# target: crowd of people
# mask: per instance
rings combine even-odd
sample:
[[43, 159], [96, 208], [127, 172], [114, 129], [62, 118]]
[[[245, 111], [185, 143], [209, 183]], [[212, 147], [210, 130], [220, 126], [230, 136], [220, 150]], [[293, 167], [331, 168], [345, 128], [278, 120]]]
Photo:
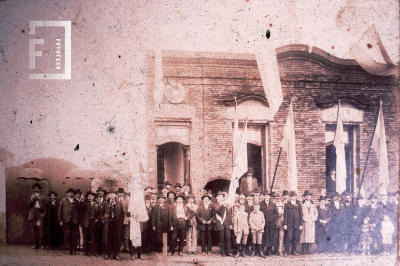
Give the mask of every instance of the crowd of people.
[[283, 256], [303, 254], [332, 252], [337, 253], [388, 254], [397, 251], [398, 193], [383, 194], [378, 197], [372, 194], [368, 199], [359, 196], [354, 204], [350, 195], [346, 194], [330, 193], [326, 196], [320, 196], [317, 203], [311, 200], [313, 196], [307, 189], [301, 197], [294, 191], [283, 191], [281, 196], [277, 191], [260, 191], [254, 184], [235, 195], [235, 202], [232, 207], [228, 202], [228, 193], [224, 191], [213, 194], [210, 189], [196, 201], [195, 196], [191, 194], [189, 184], [185, 183], [183, 187], [178, 183], [172, 188], [170, 183], [166, 182], [159, 193], [149, 186], [145, 190], [145, 203], [149, 220], [139, 223], [141, 235], [141, 244], [134, 244], [130, 238], [130, 220], [129, 205], [130, 193], [123, 190], [114, 188], [107, 193], [101, 187], [94, 193], [89, 191], [83, 196], [80, 190], [68, 189], [66, 198], [58, 200], [55, 191], [49, 193], [50, 200], [46, 203], [40, 192], [41, 188], [40, 184], [35, 184], [29, 202], [29, 215], [35, 244], [32, 248], [43, 248], [47, 244], [53, 249], [59, 248], [62, 241], [68, 250], [68, 254], [75, 255], [78, 249], [82, 249], [85, 255], [103, 255], [106, 260], [112, 255], [114, 259], [119, 260], [119, 252], [129, 252], [132, 260], [148, 252], [163, 252], [171, 256], [175, 254], [181, 256], [186, 245], [186, 254], [197, 255], [198, 241], [201, 246], [201, 253], [205, 256], [212, 254], [212, 248], [217, 245], [221, 256], [245, 257], [278, 255]]

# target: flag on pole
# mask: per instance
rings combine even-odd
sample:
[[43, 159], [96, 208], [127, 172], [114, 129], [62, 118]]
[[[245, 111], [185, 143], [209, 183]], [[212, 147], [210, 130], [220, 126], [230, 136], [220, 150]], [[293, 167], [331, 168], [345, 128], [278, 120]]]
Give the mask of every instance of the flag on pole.
[[395, 75], [398, 71], [397, 65], [394, 65], [389, 56], [374, 25], [373, 24], [355, 44], [350, 50], [350, 53], [352, 56], [363, 69], [372, 74], [377, 75], [386, 76]]
[[379, 193], [383, 194], [387, 192], [389, 181], [388, 165], [387, 152], [386, 139], [384, 122], [384, 118], [382, 108], [382, 101], [380, 104], [380, 108], [378, 117], [372, 142], [371, 147], [376, 153], [378, 158], [379, 166]]
[[291, 100], [289, 111], [284, 130], [282, 139], [281, 144], [282, 149], [287, 153], [287, 158], [289, 167], [288, 168], [288, 181], [290, 190], [297, 191], [297, 165], [296, 160], [295, 137], [294, 125], [293, 112], [293, 108]]
[[[238, 127], [238, 123], [236, 109], [235, 110], [235, 121], [233, 137], [234, 138], [233, 149], [233, 153], [234, 163], [233, 168], [230, 185], [228, 195], [228, 205], [233, 206], [235, 198], [235, 192], [239, 185], [239, 178], [245, 174], [248, 170], [247, 146], [247, 119], [246, 119], [243, 131], [242, 133], [239, 132]], [[240, 138], [240, 142], [235, 144], [235, 143]]]
[[335, 146], [336, 150], [336, 191], [340, 194], [346, 190], [346, 176], [347, 178], [346, 170], [345, 147], [345, 135], [343, 129], [343, 123], [340, 112], [340, 100], [338, 106], [337, 124], [335, 136], [333, 144]]

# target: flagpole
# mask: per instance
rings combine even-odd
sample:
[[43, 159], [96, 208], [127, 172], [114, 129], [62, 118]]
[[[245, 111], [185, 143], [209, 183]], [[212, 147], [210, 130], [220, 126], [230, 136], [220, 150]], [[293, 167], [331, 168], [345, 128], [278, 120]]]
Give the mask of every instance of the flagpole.
[[362, 178], [360, 184], [359, 190], [357, 194], [357, 198], [359, 197], [361, 190], [364, 179], [365, 172], [367, 167], [369, 157], [371, 148], [375, 133], [376, 129], [376, 127], [379, 117], [379, 113], [381, 109], [382, 105], [382, 101], [380, 101], [380, 107], [378, 113], [378, 114], [375, 125], [374, 131], [372, 135], [371, 141], [369, 147], [367, 156], [365, 164], [363, 171]]
[[273, 178], [271, 186], [271, 191], [270, 189], [271, 193], [272, 193], [274, 182], [276, 175], [277, 169], [281, 154], [282, 148], [281, 146], [279, 152], [279, 153], [275, 169]]

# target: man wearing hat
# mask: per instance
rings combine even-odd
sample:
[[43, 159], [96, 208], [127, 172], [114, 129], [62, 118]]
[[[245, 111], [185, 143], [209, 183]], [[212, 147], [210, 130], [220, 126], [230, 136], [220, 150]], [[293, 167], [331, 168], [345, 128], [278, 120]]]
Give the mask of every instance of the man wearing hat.
[[[81, 224], [82, 216], [83, 216], [82, 211], [80, 207], [81, 205], [78, 206], [78, 217], [79, 229], [78, 247], [76, 248], [81, 249], [83, 249], [83, 232]], [[80, 189], [76, 189], [74, 192], [74, 196], [76, 200], [77, 201], [81, 204], [84, 202], [84, 198]]]
[[79, 221], [79, 217], [78, 210], [80, 206], [80, 202], [74, 198], [74, 191], [71, 187], [66, 191], [67, 197], [61, 200], [59, 209], [58, 214], [58, 220], [59, 224], [63, 227], [64, 239], [64, 243], [68, 250], [68, 255], [76, 255], [76, 249], [77, 251], [79, 228], [78, 230]]
[[297, 193], [294, 191], [290, 191], [290, 201], [285, 204], [284, 211], [284, 228], [287, 232], [287, 239], [286, 244], [285, 251], [284, 255], [290, 254], [293, 255], [297, 255], [296, 251], [297, 245], [300, 239], [300, 232], [303, 228], [302, 211], [301, 205], [297, 201]]
[[186, 232], [187, 222], [189, 222], [195, 214], [190, 208], [186, 207], [183, 203], [185, 198], [181, 193], [176, 196], [176, 204], [170, 209], [169, 218], [169, 226], [170, 226], [169, 230], [172, 231], [172, 239], [170, 248], [170, 252], [168, 255], [172, 256], [174, 253], [179, 239], [178, 255], [182, 257], [182, 253]]
[[241, 180], [239, 188], [239, 192], [241, 193], [245, 193], [252, 192], [257, 188], [258, 190], [258, 182], [256, 178], [253, 178], [253, 169], [251, 168], [249, 168], [247, 173], [247, 177], [243, 177]]
[[83, 234], [83, 247], [84, 255], [89, 255], [89, 253], [96, 255], [97, 252], [95, 248], [96, 246], [94, 243], [96, 242], [95, 235], [95, 207], [94, 196], [91, 191], [87, 191], [85, 195], [86, 201], [81, 204], [81, 209], [82, 217], [81, 222]]
[[197, 221], [197, 227], [200, 232], [201, 246], [203, 256], [207, 254], [212, 254], [211, 232], [215, 218], [214, 212], [212, 206], [211, 199], [210, 195], [206, 194], [201, 197], [203, 202], [199, 207], [196, 215]]
[[348, 252], [352, 252], [356, 251], [356, 241], [354, 232], [355, 228], [354, 226], [356, 222], [355, 217], [355, 207], [352, 203], [351, 201], [351, 197], [348, 193], [344, 193], [344, 209], [343, 207], [344, 214], [344, 222], [345, 250]]
[[104, 193], [97, 193], [95, 194], [94, 205], [94, 212], [93, 217], [94, 215], [95, 231], [95, 240], [92, 244], [94, 247], [95, 253], [94, 253], [97, 257], [99, 253], [105, 254], [105, 250], [106, 240], [107, 238], [104, 224], [104, 220], [105, 208], [103, 200]]
[[360, 193], [359, 197], [357, 197], [357, 202], [355, 206], [354, 207], [354, 217], [353, 217], [355, 221], [354, 226], [354, 233], [355, 245], [357, 245], [357, 239], [360, 239], [361, 233], [361, 227], [365, 218], [368, 216], [367, 211], [367, 207], [365, 204], [365, 202], [363, 197]]
[[181, 187], [180, 183], [176, 183], [174, 187], [175, 189], [175, 193], [177, 194], [181, 193], [182, 185]]
[[105, 224], [108, 237], [107, 242], [106, 249], [106, 253], [105, 260], [109, 258], [112, 251], [114, 260], [119, 260], [118, 256], [120, 249], [120, 243], [122, 239], [121, 233], [121, 229], [124, 217], [123, 206], [122, 208], [122, 203], [117, 201], [117, 188], [111, 188], [108, 195], [109, 199], [105, 204]]
[[217, 235], [218, 235], [220, 251], [219, 252], [221, 256], [227, 256], [225, 255], [231, 256], [231, 233], [230, 231], [232, 227], [232, 210], [228, 206], [226, 202], [224, 202], [225, 196], [222, 192], [218, 192], [216, 197], [217, 201], [212, 207], [214, 211], [216, 220], [215, 221], [213, 230], [216, 231]]
[[141, 253], [146, 253], [150, 250], [151, 250], [152, 243], [152, 239], [151, 235], [152, 231], [151, 227], [151, 214], [153, 206], [152, 207], [152, 202], [153, 194], [149, 195], [145, 195], [145, 204], [146, 210], [149, 218], [150, 219], [145, 222], [141, 222], [142, 235], [142, 240]]
[[318, 217], [316, 223], [316, 234], [317, 252], [320, 253], [324, 253], [328, 251], [327, 242], [328, 244], [327, 238], [328, 240], [328, 231], [327, 231], [329, 223], [331, 219], [331, 213], [330, 208], [326, 206], [326, 199], [324, 196], [320, 196], [319, 199], [319, 206], [317, 207]]
[[312, 193], [306, 189], [303, 195], [305, 198], [301, 206], [302, 210], [303, 230], [301, 231], [300, 242], [302, 245], [302, 254], [310, 254], [311, 245], [315, 242], [315, 223], [318, 218], [318, 213], [317, 209], [315, 205], [311, 200]]
[[264, 201], [262, 205], [260, 204], [262, 207], [261, 211], [264, 215], [265, 224], [264, 233], [264, 239], [263, 243], [266, 250], [264, 254], [268, 256], [270, 255], [272, 251], [272, 247], [276, 246], [277, 241], [276, 226], [277, 223], [279, 218], [279, 214], [278, 209], [276, 205], [271, 199], [271, 194], [268, 190], [264, 192]]
[[41, 196], [40, 191], [42, 189], [41, 184], [37, 183], [32, 186], [33, 192], [30, 197], [28, 205], [29, 209], [28, 217], [28, 221], [31, 221], [32, 233], [34, 240], [35, 245], [31, 248], [36, 249], [40, 245], [42, 245], [41, 248], [43, 249], [43, 241], [44, 227], [45, 205], [45, 199]]
[[167, 180], [164, 184], [165, 188], [169, 191], [171, 190], [171, 183], [168, 181]]
[[330, 245], [329, 249], [334, 252], [342, 253], [344, 249], [344, 244], [343, 242], [345, 230], [344, 211], [344, 207], [340, 201], [340, 195], [335, 191], [332, 196], [332, 201], [330, 204], [331, 216], [331, 220], [329, 224], [328, 230], [329, 234], [328, 236], [331, 240], [329, 245]]
[[183, 185], [183, 193], [182, 193], [185, 198], [185, 200], [184, 204], [187, 204], [188, 197], [190, 194], [190, 185], [188, 181], [186, 181]]
[[60, 243], [60, 239], [59, 235], [61, 231], [60, 228], [58, 221], [58, 216], [59, 202], [57, 199], [57, 194], [55, 191], [51, 191], [48, 195], [50, 197], [50, 201], [46, 203], [45, 208], [45, 212], [46, 216], [45, 216], [47, 235], [51, 236], [50, 237], [49, 241], [51, 246], [51, 249], [56, 249], [59, 247]]
[[152, 210], [151, 215], [151, 225], [154, 232], [155, 241], [154, 245], [156, 252], [161, 252], [164, 246], [165, 252], [167, 248], [167, 243], [168, 221], [168, 208], [165, 202], [166, 198], [163, 193], [159, 193], [157, 197], [158, 201], [156, 205]]
[[154, 188], [153, 186], [147, 186], [144, 190], [145, 193], [143, 194], [147, 195], [153, 192]]
[[[122, 224], [122, 228], [123, 234], [122, 232], [123, 240], [122, 251], [125, 252], [129, 252], [130, 234], [130, 221], [128, 213], [130, 197], [130, 192], [125, 192], [124, 195], [124, 199], [121, 203], [123, 207], [124, 215], [125, 215], [123, 225]], [[150, 215], [149, 218], [150, 220]]]

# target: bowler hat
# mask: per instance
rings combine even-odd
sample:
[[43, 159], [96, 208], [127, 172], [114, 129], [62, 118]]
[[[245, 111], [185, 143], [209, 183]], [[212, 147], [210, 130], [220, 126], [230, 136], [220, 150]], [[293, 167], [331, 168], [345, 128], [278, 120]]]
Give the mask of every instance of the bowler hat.
[[320, 201], [325, 200], [326, 200], [326, 197], [322, 196], [320, 196], [318, 200]]
[[194, 200], [195, 196], [193, 194], [189, 194], [187, 197], [188, 199], [193, 198]]
[[294, 196], [298, 196], [297, 195], [296, 191], [290, 191], [290, 197]]
[[35, 183], [32, 187], [33, 190], [35, 187], [38, 187], [40, 191], [42, 188], [42, 187], [39, 183]]
[[85, 197], [88, 197], [90, 195], [94, 195], [92, 191], [87, 191], [85, 195]]
[[103, 193], [104, 193], [104, 191], [102, 187], [98, 187], [97, 191], [95, 192], [100, 193], [98, 192]]
[[101, 197], [99, 198], [103, 197], [103, 194], [101, 193], [97, 193], [96, 192], [95, 197]]
[[312, 195], [311, 191], [307, 190], [306, 189], [303, 195], [304, 196], [309, 196], [307, 195], [311, 196]]
[[261, 191], [257, 188], [256, 187], [253, 191], [254, 194], [257, 193], [259, 194]]
[[245, 199], [246, 198], [244, 194], [240, 194], [239, 197], [239, 199]]
[[178, 187], [182, 188], [183, 187], [179, 184], [181, 183], [176, 183], [174, 187], [174, 188]]
[[163, 184], [166, 185], [170, 185], [172, 184], [168, 181], [167, 181]]
[[284, 190], [282, 194], [282, 196], [288, 196], [289, 194], [290, 193], [286, 190]]
[[56, 192], [54, 191], [50, 191], [48, 195], [49, 197], [53, 194], [56, 196], [58, 196]]
[[151, 195], [145, 195], [145, 200], [151, 200]]
[[279, 198], [280, 196], [278, 192], [272, 192], [272, 196], [271, 194], [272, 198]]
[[209, 194], [205, 194], [201, 197], [201, 201], [202, 200], [206, 197], [210, 199], [211, 201], [211, 198]]
[[177, 194], [176, 197], [176, 199], [181, 198], [184, 200], [185, 200], [185, 196], [182, 194]]
[[263, 195], [271, 195], [271, 192], [269, 190], [265, 190], [263, 193]]
[[82, 194], [82, 193], [80, 189], [76, 189], [74, 192], [74, 194]]
[[68, 188], [66, 192], [67, 193], [74, 193], [74, 189], [72, 188]]
[[124, 188], [118, 188], [118, 194], [122, 193], [126, 193], [124, 191]]

